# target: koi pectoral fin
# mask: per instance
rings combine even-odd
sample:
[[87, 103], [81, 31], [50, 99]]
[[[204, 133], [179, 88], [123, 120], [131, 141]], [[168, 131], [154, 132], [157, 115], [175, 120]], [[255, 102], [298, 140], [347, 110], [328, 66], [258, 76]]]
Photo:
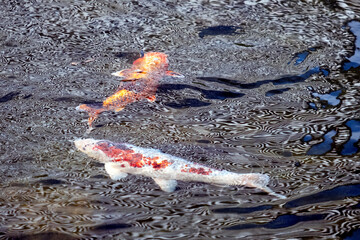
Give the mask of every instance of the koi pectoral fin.
[[173, 71], [166, 71], [166, 75], [179, 78], [184, 78], [184, 75], [181, 74]]
[[119, 77], [123, 77], [132, 70], [130, 69], [123, 69], [123, 70], [112, 73], [111, 74], [111, 75]]
[[172, 180], [157, 178], [153, 178], [155, 182], [156, 183], [157, 183], [162, 190], [166, 192], [173, 192], [175, 189], [177, 185], [177, 181], [176, 180]]
[[124, 107], [120, 107], [116, 109], [115, 108], [115, 112], [118, 112], [124, 109]]
[[93, 113], [95, 114], [89, 113], [88, 123], [89, 129], [92, 129], [92, 123], [97, 119], [98, 115], [99, 114]]
[[82, 104], [76, 107], [77, 112], [78, 111], [88, 111], [88, 107], [89, 108], [86, 104]]
[[88, 134], [92, 133], [91, 132], [94, 128], [90, 126], [86, 131], [85, 133]]
[[105, 169], [106, 171], [109, 175], [111, 179], [115, 180], [119, 180], [126, 177], [128, 174], [122, 171], [123, 170], [121, 166], [118, 165], [120, 164], [109, 162], [107, 163], [105, 163]]

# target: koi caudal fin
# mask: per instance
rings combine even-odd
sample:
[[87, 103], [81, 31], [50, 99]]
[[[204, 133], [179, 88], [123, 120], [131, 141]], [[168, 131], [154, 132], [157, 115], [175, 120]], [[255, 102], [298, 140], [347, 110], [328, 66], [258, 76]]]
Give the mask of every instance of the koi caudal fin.
[[238, 175], [233, 178], [235, 178], [233, 184], [234, 185], [244, 185], [250, 187], [254, 187], [259, 189], [269, 194], [277, 197], [281, 199], [285, 199], [286, 197], [280, 194], [275, 193], [275, 192], [268, 187], [266, 186], [269, 184], [269, 180], [270, 180], [269, 176], [265, 174], [255, 173], [251, 173], [249, 174], [236, 174]]
[[93, 121], [95, 121], [97, 117], [98, 117], [100, 113], [104, 111], [104, 110], [101, 104], [95, 105], [97, 104], [86, 105], [88, 104], [83, 104], [76, 107], [76, 110], [80, 111], [84, 111], [88, 113], [89, 114], [88, 123], [89, 129], [86, 131], [89, 132], [93, 129], [92, 126]]

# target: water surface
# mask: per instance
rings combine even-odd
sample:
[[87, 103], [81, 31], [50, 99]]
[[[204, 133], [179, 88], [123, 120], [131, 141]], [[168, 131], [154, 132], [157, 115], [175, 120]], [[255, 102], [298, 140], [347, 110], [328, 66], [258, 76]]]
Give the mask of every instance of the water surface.
[[[359, 131], [360, 111], [358, 46], [360, 5], [355, 1], [243, 1], [76, 1], [55, 0], [40, 1], [20, 0], [1, 3], [0, 64], [0, 103], [1, 107], [0, 132], [0, 238], [47, 239], [111, 238], [124, 239], [227, 239], [231, 238], [260, 239], [278, 238], [355, 239], [359, 234]], [[167, 153], [214, 167], [240, 173], [259, 172], [271, 176], [270, 188], [288, 197], [284, 201], [254, 189], [239, 187], [221, 187], [200, 183], [181, 183], [174, 193], [164, 193], [147, 177], [130, 176], [118, 182], [109, 179], [101, 164], [76, 151], [71, 141], [80, 137], [90, 137], [161, 149]], [[104, 113], [95, 121], [96, 129], [86, 136], [86, 114], [74, 111], [79, 104], [100, 102], [115, 91], [119, 80], [110, 73], [129, 67], [142, 50], [164, 52], [169, 55], [170, 68], [185, 75], [184, 79], [164, 78], [161, 83], [155, 103], [143, 102], [134, 103], [117, 113]]]

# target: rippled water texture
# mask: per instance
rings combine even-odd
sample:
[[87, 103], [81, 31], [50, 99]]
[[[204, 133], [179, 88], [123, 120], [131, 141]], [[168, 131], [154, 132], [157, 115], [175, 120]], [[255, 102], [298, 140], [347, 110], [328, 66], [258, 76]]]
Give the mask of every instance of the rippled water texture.
[[[143, 1], [5, 0], [0, 6], [0, 105], [1, 109], [0, 128], [0, 238], [43, 239], [105, 238], [130, 239], [268, 239], [272, 238], [283, 239], [360, 239], [360, 212], [359, 148], [360, 130], [359, 87], [360, 5], [357, 0], [341, 1], [309, 0], [295, 1], [267, 0], [225, 1]], [[147, 177], [130, 176], [118, 182], [109, 179], [101, 164], [76, 151], [71, 141], [80, 137], [90, 137], [160, 149], [164, 152], [213, 167], [240, 173], [252, 172], [267, 173], [271, 178], [270, 187], [278, 193], [286, 195], [287, 199], [277, 199], [255, 189], [240, 187], [222, 187], [199, 183], [181, 183], [174, 193], [165, 193]], [[131, 104], [119, 113], [103, 113], [95, 123], [96, 129], [86, 136], [86, 114], [74, 111], [78, 104], [100, 102], [115, 91], [120, 82], [110, 73], [129, 67], [139, 55], [140, 50], [164, 52], [169, 55], [170, 69], [185, 75], [185, 79], [167, 78], [162, 80], [155, 103], [144, 101]]]

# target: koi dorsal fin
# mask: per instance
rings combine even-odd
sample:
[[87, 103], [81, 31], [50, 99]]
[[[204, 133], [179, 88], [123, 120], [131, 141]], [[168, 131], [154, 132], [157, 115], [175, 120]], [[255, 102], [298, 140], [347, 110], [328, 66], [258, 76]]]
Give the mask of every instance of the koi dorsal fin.
[[175, 189], [177, 185], [177, 181], [175, 180], [170, 180], [158, 178], [153, 178], [155, 182], [156, 183], [157, 183], [162, 190], [166, 192], [173, 192]]
[[173, 71], [166, 71], [166, 75], [168, 76], [180, 78], [184, 78], [184, 75], [181, 74]]

